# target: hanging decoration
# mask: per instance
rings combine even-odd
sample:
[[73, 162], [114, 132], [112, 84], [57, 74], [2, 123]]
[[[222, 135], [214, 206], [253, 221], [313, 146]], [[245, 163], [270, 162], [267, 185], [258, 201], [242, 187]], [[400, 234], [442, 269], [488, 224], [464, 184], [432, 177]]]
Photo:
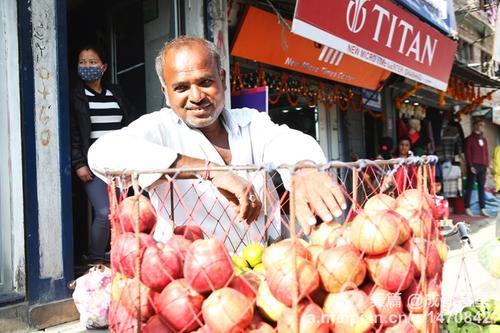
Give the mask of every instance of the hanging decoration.
[[403, 102], [407, 100], [408, 100], [408, 98], [414, 95], [415, 95], [416, 91], [420, 89], [422, 86], [422, 84], [420, 83], [415, 83], [412, 87], [401, 96], [396, 98], [395, 101], [395, 106], [397, 110], [400, 110], [403, 105]]
[[259, 87], [268, 85], [269, 91], [269, 102], [272, 106], [276, 104], [284, 97], [290, 106], [295, 107], [305, 102], [310, 108], [322, 103], [328, 111], [335, 103], [341, 111], [346, 111], [350, 108], [356, 111], [360, 111], [367, 112], [374, 117], [381, 117], [382, 113], [373, 111], [363, 107], [360, 89], [351, 88], [340, 84], [330, 85], [311, 79], [307, 79], [303, 76], [297, 76], [286, 73], [287, 72], [278, 73], [266, 71], [262, 65], [259, 65], [257, 72], [252, 72], [242, 73], [239, 62], [235, 62], [232, 69], [231, 78], [231, 92], [234, 93], [240, 90]]
[[462, 108], [458, 113], [461, 117], [461, 115], [465, 115], [474, 111], [483, 104], [484, 101], [487, 100], [491, 101], [492, 100], [492, 96], [496, 91], [497, 90], [493, 90], [482, 96], [480, 96], [475, 99], [469, 104]]

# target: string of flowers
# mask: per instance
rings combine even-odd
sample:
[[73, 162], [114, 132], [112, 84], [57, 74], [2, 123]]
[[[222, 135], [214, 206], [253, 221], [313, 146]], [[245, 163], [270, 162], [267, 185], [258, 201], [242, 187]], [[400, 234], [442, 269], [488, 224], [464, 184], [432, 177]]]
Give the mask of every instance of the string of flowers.
[[353, 89], [339, 84], [329, 85], [319, 81], [308, 79], [302, 76], [294, 76], [284, 72], [275, 74], [265, 71], [264, 67], [260, 65], [256, 72], [241, 73], [239, 62], [235, 62], [232, 69], [231, 78], [231, 92], [234, 94], [241, 90], [265, 86], [267, 85], [269, 90], [269, 103], [273, 105], [277, 104], [282, 99], [284, 95], [289, 105], [293, 107], [298, 106], [302, 98], [310, 108], [322, 103], [328, 111], [335, 104], [343, 111], [347, 111], [350, 107], [355, 111], [361, 111], [366, 112], [375, 117], [381, 117], [382, 113], [376, 113], [364, 107], [361, 98], [359, 89]]

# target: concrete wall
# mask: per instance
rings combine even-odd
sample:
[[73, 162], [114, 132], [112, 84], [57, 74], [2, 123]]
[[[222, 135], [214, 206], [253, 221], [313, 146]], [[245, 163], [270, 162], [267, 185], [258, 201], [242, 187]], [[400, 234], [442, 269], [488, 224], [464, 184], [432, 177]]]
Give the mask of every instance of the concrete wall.
[[63, 278], [63, 263], [61, 211], [61, 201], [59, 141], [58, 95], [57, 76], [57, 52], [55, 12], [55, 0], [39, 0], [31, 3], [33, 29], [32, 34], [32, 41], [35, 100], [36, 159], [37, 181], [39, 240], [40, 244], [39, 249], [40, 278], [59, 279]]

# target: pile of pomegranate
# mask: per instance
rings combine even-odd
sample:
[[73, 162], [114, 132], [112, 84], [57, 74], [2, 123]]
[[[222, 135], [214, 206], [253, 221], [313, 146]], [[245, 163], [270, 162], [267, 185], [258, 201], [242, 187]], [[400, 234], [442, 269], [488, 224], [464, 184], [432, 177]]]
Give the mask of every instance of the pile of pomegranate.
[[306, 333], [381, 332], [402, 333], [439, 331], [435, 323], [427, 319], [439, 313], [441, 272], [447, 248], [438, 234], [433, 212], [433, 200], [420, 190], [409, 189], [396, 198], [383, 194], [374, 195], [352, 214], [353, 218], [343, 224], [335, 222], [321, 224], [314, 228], [308, 242], [299, 238], [286, 239], [266, 247], [262, 255], [263, 272], [235, 270], [231, 256], [220, 240], [207, 237], [199, 226], [188, 225], [175, 228], [173, 237], [165, 243], [155, 241], [151, 235], [156, 223], [156, 213], [148, 199], [140, 195], [126, 198], [120, 204], [115, 214], [111, 261], [114, 277], [112, 285], [112, 301], [109, 313], [110, 331], [115, 332], [136, 332], [139, 324], [142, 332], [198, 332], [213, 333], [246, 332], [302, 332]]

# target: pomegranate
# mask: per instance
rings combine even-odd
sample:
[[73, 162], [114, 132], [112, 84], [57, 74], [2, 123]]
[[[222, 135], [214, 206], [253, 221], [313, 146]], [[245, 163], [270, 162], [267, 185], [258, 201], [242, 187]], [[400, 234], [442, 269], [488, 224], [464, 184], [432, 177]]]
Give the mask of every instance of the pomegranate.
[[141, 281], [147, 286], [157, 291], [161, 292], [165, 286], [173, 280], [182, 277], [182, 270], [181, 261], [174, 249], [169, 246], [158, 243], [147, 247], [144, 252], [141, 263]]
[[375, 214], [389, 210], [394, 210], [396, 207], [396, 200], [387, 194], [380, 193], [371, 197], [365, 202], [364, 207], [365, 212], [370, 215]]
[[262, 322], [257, 323], [253, 324], [253, 323], [249, 326], [247, 328], [246, 333], [275, 333], [275, 329], [270, 325], [267, 323], [262, 321]]
[[173, 235], [166, 243], [166, 245], [174, 249], [180, 259], [181, 263], [181, 266], [183, 266], [190, 245], [191, 245], [192, 241], [186, 239], [181, 236], [177, 235]]
[[378, 315], [378, 320], [381, 326], [385, 327], [393, 325], [399, 321], [403, 314], [403, 309], [401, 297], [399, 293], [392, 293], [386, 290], [376, 286], [372, 284], [367, 284], [362, 288], [368, 295], [372, 304], [374, 305]]
[[181, 226], [177, 226], [175, 227], [173, 232], [175, 235], [179, 235], [189, 240], [194, 241], [200, 239], [204, 239], [203, 232], [203, 230], [197, 225], [183, 225]]
[[292, 306], [294, 295], [299, 299], [307, 296], [319, 286], [319, 277], [317, 269], [312, 262], [301, 257], [297, 257], [295, 260], [289, 257], [266, 270], [266, 278], [270, 291], [276, 299], [287, 306]]
[[346, 226], [341, 228], [336, 229], [329, 234], [327, 239], [325, 243], [325, 248], [338, 247], [336, 246], [348, 245], [352, 244], [351, 237], [351, 226], [350, 224]]
[[372, 305], [368, 296], [362, 290], [356, 289], [358, 290], [351, 290], [338, 293], [330, 293], [325, 301], [323, 309], [326, 315], [328, 315], [331, 321], [331, 328], [332, 332], [341, 333], [349, 333], [353, 332], [360, 333], [369, 332], [374, 326], [376, 322], [376, 315], [374, 306]]
[[311, 254], [311, 261], [314, 263], [316, 263], [319, 256], [323, 251], [325, 249], [321, 246], [317, 245], [311, 245], [307, 247], [308, 250]]
[[206, 292], [222, 288], [228, 284], [233, 275], [233, 264], [231, 259], [222, 242], [215, 239], [195, 240], [190, 246], [185, 259], [183, 271], [185, 278], [194, 290], [200, 293]]
[[114, 271], [117, 271], [130, 278], [135, 275], [135, 263], [136, 257], [142, 257], [146, 247], [155, 243], [153, 239], [149, 235], [142, 233], [139, 234], [140, 240], [140, 246], [138, 250], [137, 245], [137, 241], [134, 233], [123, 233], [117, 237], [113, 243], [111, 249], [111, 266]]
[[311, 232], [310, 237], [311, 244], [316, 245], [323, 247], [325, 246], [325, 243], [328, 238], [330, 233], [334, 230], [342, 226], [340, 224], [336, 222], [325, 222], [320, 224], [318, 225], [320, 226], [313, 227]]
[[256, 297], [258, 288], [261, 281], [260, 277], [256, 274], [250, 271], [240, 276], [235, 276], [229, 285], [229, 287], [234, 289], [240, 292], [248, 298], [253, 302]]
[[177, 332], [182, 331], [191, 331], [197, 329], [201, 324], [201, 314], [202, 304], [204, 300], [203, 296], [191, 288], [185, 279], [171, 281], [156, 300], [156, 307], [163, 321]]
[[208, 326], [208, 324], [207, 326], [206, 324], [198, 328], [195, 332], [196, 333], [213, 333]]
[[151, 317], [141, 331], [143, 333], [174, 333], [174, 331], [169, 328], [166, 324], [164, 324], [158, 315], [156, 315]]
[[298, 305], [298, 322], [296, 321], [294, 309], [286, 309], [282, 314], [278, 320], [277, 325], [278, 332], [290, 332], [313, 333], [328, 333], [330, 329], [329, 319], [328, 318], [317, 304], [310, 302], [308, 302]]
[[[410, 311], [409, 316], [410, 321], [415, 328], [416, 328], [417, 332], [422, 333], [427, 332], [426, 325], [427, 327], [427, 322], [426, 317], [424, 314], [420, 313], [411, 313]], [[429, 316], [431, 316], [430, 313]]]
[[129, 280], [127, 284], [124, 286], [120, 301], [132, 316], [136, 317], [138, 314], [136, 309], [140, 309], [140, 319], [145, 323], [155, 312], [153, 306], [154, 293], [152, 290], [136, 280]]
[[253, 318], [253, 304], [245, 295], [234, 289], [226, 287], [212, 292], [208, 298], [204, 302], [202, 306], [202, 312], [204, 321], [213, 333], [231, 333], [242, 332], [251, 322]]
[[273, 321], [277, 321], [285, 309], [287, 309], [286, 305], [278, 301], [272, 294], [266, 281], [265, 280], [260, 283], [256, 300], [256, 304], [261, 314], [267, 319]]
[[131, 315], [123, 305], [117, 302], [112, 301], [109, 306], [108, 319], [108, 325], [111, 332], [137, 333], [137, 327], [140, 322], [141, 328], [145, 325], [143, 323], [138, 321], [138, 319]]
[[432, 217], [429, 211], [425, 209], [414, 209], [406, 207], [397, 207], [396, 212], [402, 216], [407, 220], [408, 224], [412, 231], [414, 237], [422, 237], [428, 239], [432, 234], [434, 224], [432, 220]]
[[155, 225], [157, 219], [155, 210], [148, 198], [143, 195], [137, 195], [135, 196], [127, 197], [119, 204], [118, 211], [119, 211], [118, 215], [120, 222], [121, 230], [118, 232], [135, 232], [135, 221], [139, 221], [138, 230], [139, 232], [150, 233]]
[[426, 276], [429, 277], [434, 277], [442, 271], [442, 265], [440, 257], [438, 251], [433, 243], [423, 239], [417, 238], [412, 238], [402, 246], [411, 253], [414, 266], [415, 270], [415, 276], [419, 277], [425, 264]]
[[443, 264], [446, 260], [448, 252], [448, 247], [446, 243], [443, 240], [439, 239], [434, 239], [433, 242], [438, 252], [441, 261]]
[[425, 294], [422, 290], [420, 283], [416, 281], [413, 281], [408, 289], [403, 292], [402, 297], [402, 301], [403, 305], [408, 312], [417, 313], [423, 313], [425, 305], [429, 308], [438, 308], [440, 305], [440, 289], [439, 284], [436, 278], [434, 278], [427, 281], [427, 291]]
[[408, 288], [414, 279], [414, 268], [410, 253], [406, 250], [400, 247], [396, 247], [388, 253], [384, 255], [368, 256], [365, 259], [369, 273], [376, 285], [391, 292], [397, 292], [402, 291]]
[[400, 226], [405, 222], [401, 217], [401, 216], [392, 211], [387, 211], [370, 215], [363, 213], [359, 214], [353, 221], [351, 225], [351, 234], [352, 242], [360, 251], [370, 255], [375, 255], [384, 253], [393, 247], [405, 241], [408, 236], [404, 237], [405, 228]]
[[397, 207], [403, 207], [411, 209], [420, 209], [422, 208], [427, 210], [431, 208], [432, 199], [421, 189], [409, 189], [404, 191], [400, 194], [396, 200]]
[[318, 257], [317, 264], [318, 271], [321, 278], [322, 284], [325, 290], [332, 293], [341, 291], [340, 290], [349, 284], [353, 284], [359, 286], [364, 280], [366, 273], [366, 266], [359, 251], [353, 245], [345, 245], [334, 248], [327, 249]]
[[270, 267], [272, 267], [283, 260], [291, 256], [295, 249], [296, 256], [311, 260], [311, 253], [307, 249], [308, 244], [304, 245], [302, 241], [297, 239], [295, 242], [291, 239], [286, 239], [279, 242], [275, 243], [264, 249], [262, 257], [262, 261], [266, 270]]

